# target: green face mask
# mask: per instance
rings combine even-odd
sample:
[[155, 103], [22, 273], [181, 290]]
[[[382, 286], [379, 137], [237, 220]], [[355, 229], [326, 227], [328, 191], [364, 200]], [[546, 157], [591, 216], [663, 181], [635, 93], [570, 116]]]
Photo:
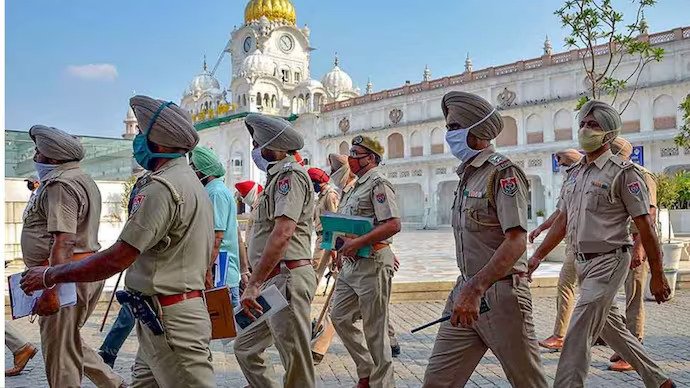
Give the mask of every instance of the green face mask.
[[615, 131], [599, 131], [586, 127], [579, 129], [578, 138], [580, 146], [582, 150], [589, 153], [597, 150], [605, 144], [603, 140], [605, 136], [609, 133]]

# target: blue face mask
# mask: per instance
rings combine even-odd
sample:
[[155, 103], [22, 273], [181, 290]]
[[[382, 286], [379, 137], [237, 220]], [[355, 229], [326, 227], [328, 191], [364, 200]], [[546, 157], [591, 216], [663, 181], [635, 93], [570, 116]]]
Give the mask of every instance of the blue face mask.
[[476, 123], [467, 128], [447, 131], [445, 139], [453, 155], [464, 163], [481, 152], [481, 150], [471, 149], [467, 142], [467, 138], [471, 129], [479, 125], [489, 118], [496, 111], [495, 107], [488, 115]]
[[268, 161], [262, 157], [261, 152], [261, 147], [256, 147], [256, 148], [252, 150], [251, 156], [254, 163], [257, 167], [259, 169], [264, 172], [267, 172], [269, 161]]
[[153, 125], [163, 109], [174, 103], [170, 102], [166, 102], [161, 105], [152, 117], [148, 126], [144, 132], [137, 134], [133, 141], [133, 155], [138, 164], [147, 170], [152, 171], [154, 167], [153, 162], [155, 158], [174, 159], [183, 156], [183, 154], [177, 153], [158, 153], [151, 151], [148, 145], [148, 136]]
[[34, 162], [34, 166], [37, 173], [40, 181], [43, 182], [45, 177], [57, 167], [59, 166], [57, 165], [40, 163], [36, 162]]

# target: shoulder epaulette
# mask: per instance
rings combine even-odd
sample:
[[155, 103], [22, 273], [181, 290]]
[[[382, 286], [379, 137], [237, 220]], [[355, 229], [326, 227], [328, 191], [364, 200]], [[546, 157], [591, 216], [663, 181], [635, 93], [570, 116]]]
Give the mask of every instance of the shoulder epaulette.
[[184, 201], [182, 197], [178, 192], [171, 182], [162, 177], [158, 175], [150, 175], [150, 177], [152, 181], [156, 181], [161, 183], [166, 187], [168, 188], [176, 204], [179, 205], [183, 203]]
[[283, 171], [290, 171], [294, 169], [292, 162], [288, 162], [283, 165]]
[[616, 155], [615, 155], [609, 159], [611, 160], [611, 161], [623, 169], [627, 169], [632, 168], [634, 167], [634, 163], [631, 162], [623, 159]]
[[505, 169], [513, 165], [512, 161], [510, 159], [499, 153], [495, 153], [486, 160], [490, 163], [496, 167], [498, 171], [504, 170]]

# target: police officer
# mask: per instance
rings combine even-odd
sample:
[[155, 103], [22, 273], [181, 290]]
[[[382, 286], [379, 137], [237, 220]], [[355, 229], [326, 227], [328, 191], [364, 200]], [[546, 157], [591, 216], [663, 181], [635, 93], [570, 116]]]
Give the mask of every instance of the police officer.
[[[24, 261], [30, 272], [42, 272], [49, 265], [57, 265], [78, 261], [99, 250], [98, 232], [101, 209], [101, 198], [99, 190], [92, 178], [80, 168], [80, 161], [85, 157], [85, 151], [78, 139], [59, 129], [35, 124], [29, 131], [29, 135], [36, 145], [34, 160], [41, 186], [33, 196], [25, 212], [21, 243]], [[116, 387], [124, 383], [123, 379], [112, 371], [103, 361], [94, 350], [85, 344], [80, 335], [80, 330], [95, 308], [104, 285], [100, 279], [93, 279], [91, 283], [78, 283], [77, 288], [77, 302], [75, 306], [60, 308], [57, 288], [45, 291], [38, 300], [37, 311], [39, 318], [42, 351], [49, 385], [55, 387], [80, 386], [84, 374], [98, 386]]]
[[[441, 324], [425, 374], [424, 387], [447, 387], [464, 386], [487, 349], [491, 349], [500, 362], [511, 385], [517, 387], [547, 387], [534, 330], [531, 296], [527, 280], [523, 275], [528, 268], [525, 255], [527, 239], [527, 204], [528, 182], [522, 170], [506, 157], [496, 152], [491, 144], [504, 127], [501, 116], [489, 102], [479, 96], [464, 92], [449, 92], [442, 98], [442, 108], [448, 128], [446, 139], [451, 151], [462, 163], [458, 168], [459, 181], [452, 210], [452, 220], [458, 264], [461, 274], [446, 303], [443, 313], [452, 317]], [[485, 306], [483, 312], [479, 309], [482, 302]]]
[[[335, 287], [331, 317], [335, 329], [356, 365], [359, 379], [358, 386], [390, 387], [394, 385], [393, 367], [389, 339], [386, 333], [388, 325], [388, 310], [393, 272], [394, 256], [390, 246], [390, 239], [401, 230], [400, 216], [393, 187], [383, 176], [378, 167], [385, 151], [378, 141], [364, 136], [356, 136], [352, 141], [348, 162], [349, 168], [358, 178], [351, 190], [343, 195], [339, 208], [339, 213], [373, 218], [374, 229], [368, 233], [355, 238], [343, 238], [344, 243], [339, 252], [342, 267]], [[368, 246], [372, 247], [371, 255], [367, 257], [357, 257], [357, 250]], [[364, 335], [354, 324], [361, 316]], [[361, 342], [366, 338], [366, 346]]]
[[632, 241], [627, 227], [631, 217], [639, 230], [641, 242], [649, 259], [652, 276], [649, 288], [659, 304], [669, 299], [670, 289], [663, 273], [661, 255], [652, 217], [649, 213], [649, 195], [642, 176], [633, 164], [611, 153], [610, 144], [617, 136], [622, 126], [621, 118], [617, 111], [607, 104], [594, 100], [586, 103], [578, 113], [580, 129], [578, 135], [580, 146], [586, 153], [585, 157], [569, 168], [559, 215], [542, 243], [535, 251], [530, 263], [530, 274], [536, 269], [540, 261], [568, 234], [576, 252], [576, 268], [581, 290], [565, 340], [554, 383], [554, 387], [583, 387], [589, 367], [591, 345], [599, 336], [616, 352], [633, 366], [647, 387], [670, 387], [675, 385], [648, 356], [640, 342], [626, 329], [623, 318], [614, 302], [618, 289], [623, 285], [630, 266]]
[[32, 269], [22, 280], [22, 288], [27, 291], [51, 287], [57, 283], [72, 282], [90, 282], [105, 279], [129, 267], [124, 284], [130, 293], [144, 299], [153, 309], [164, 330], [163, 335], [155, 335], [146, 323], [151, 322], [144, 316], [137, 316], [136, 330], [139, 346], [133, 370], [133, 387], [212, 387], [216, 385], [209, 346], [211, 331], [210, 319], [203, 297], [205, 274], [209, 266], [214, 236], [211, 203], [203, 187], [184, 157], [199, 141], [188, 113], [172, 103], [141, 96], [134, 96], [129, 101], [142, 131], [133, 141], [134, 156], [138, 164], [150, 172], [133, 200], [129, 218], [114, 245], [79, 262]]
[[260, 152], [254, 159], [258, 165], [266, 165], [267, 184], [259, 199], [249, 246], [249, 258], [252, 268], [252, 274], [240, 300], [241, 305], [248, 316], [254, 317], [252, 310], [263, 311], [257, 300], [263, 288], [274, 285], [283, 293], [288, 302], [288, 306], [237, 337], [234, 344], [235, 354], [244, 375], [252, 387], [278, 387], [264, 351], [275, 343], [286, 372], [283, 379], [283, 387], [315, 387], [315, 378], [310, 347], [311, 332], [310, 307], [316, 287], [316, 277], [311, 262], [311, 235], [313, 226], [314, 196], [313, 187], [306, 170], [295, 161], [294, 152], [305, 146], [302, 136], [285, 120], [257, 114], [250, 114], [244, 119]]
[[[553, 334], [545, 340], [539, 341], [539, 345], [550, 350], [560, 350], [563, 345], [563, 340], [574, 308], [576, 284], [576, 277], [574, 251], [570, 243], [566, 241], [565, 257], [560, 271], [557, 286], [557, 293], [556, 304], [557, 310]], [[574, 149], [566, 149], [556, 153], [556, 157], [563, 173], [566, 168], [580, 160], [583, 155], [578, 151]], [[533, 243], [536, 238], [545, 230], [549, 229], [561, 211], [557, 208], [554, 212], [544, 223], [540, 225], [531, 232], [528, 237], [529, 242]], [[562, 185], [558, 200], [562, 202], [563, 189], [566, 185]]]
[[[637, 227], [633, 221], [630, 225], [633, 241], [631, 264], [624, 285], [626, 297], [626, 309], [625, 320], [627, 329], [642, 343], [644, 335], [645, 316], [644, 299], [644, 289], [648, 272], [648, 266], [646, 262], [646, 256]], [[635, 168], [639, 169], [649, 193], [649, 213], [652, 218], [652, 223], [656, 226], [657, 185], [653, 174], [643, 167], [635, 164]], [[633, 149], [632, 145], [626, 140], [620, 136], [611, 141], [611, 152], [625, 160], [630, 160]], [[612, 363], [608, 369], [615, 371], [630, 371], [634, 368], [616, 353], [609, 359]]]
[[321, 248], [323, 227], [322, 228], [320, 217], [323, 213], [330, 212], [336, 212], [339, 204], [339, 195], [335, 188], [329, 184], [330, 176], [324, 171], [316, 167], [308, 169], [308, 174], [314, 186], [314, 190], [318, 195], [314, 211], [314, 222], [317, 239], [312, 259], [317, 278], [317, 285], [323, 276], [326, 269], [331, 261], [331, 251], [326, 252]]

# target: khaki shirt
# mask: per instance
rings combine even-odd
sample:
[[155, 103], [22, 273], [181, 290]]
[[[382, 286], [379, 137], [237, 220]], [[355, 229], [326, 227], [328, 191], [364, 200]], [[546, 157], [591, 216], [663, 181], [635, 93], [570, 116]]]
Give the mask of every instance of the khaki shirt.
[[317, 235], [321, 233], [323, 229], [320, 218], [321, 215], [326, 212], [337, 212], [339, 201], [339, 196], [336, 190], [331, 185], [326, 185], [319, 193], [315, 208], [314, 209], [314, 224]]
[[133, 199], [131, 213], [118, 239], [125, 242], [139, 250], [140, 254], [126, 273], [125, 284], [127, 288], [149, 295], [172, 295], [195, 290], [203, 290], [206, 271], [210, 264], [214, 235], [212, 206], [207, 193], [184, 157], [169, 160], [161, 169], [142, 178], [141, 189]]
[[624, 160], [608, 151], [587, 165], [584, 158], [568, 169], [568, 178], [565, 183], [564, 198], [559, 209], [567, 214], [567, 231], [577, 253], [604, 253], [632, 244], [628, 226], [631, 217], [649, 214], [649, 195], [642, 176], [632, 163]]
[[24, 214], [23, 227], [21, 237], [21, 245], [24, 261], [27, 267], [37, 266], [49, 258], [52, 247], [52, 233], [70, 233], [76, 235], [76, 244], [74, 248], [74, 253], [97, 252], [101, 247], [98, 241], [98, 234], [101, 210], [101, 197], [100, 192], [94, 180], [81, 169], [78, 162], [69, 162], [60, 165], [47, 175], [38, 190], [31, 198]]
[[[529, 184], [522, 170], [504, 156], [498, 153], [490, 146], [483, 150], [468, 164], [463, 163], [458, 168], [459, 181], [452, 210], [452, 223], [456, 245], [456, 253], [458, 266], [464, 277], [470, 278], [482, 269], [491, 259], [495, 252], [505, 239], [505, 232], [513, 227], [527, 231], [527, 199]], [[527, 272], [527, 258], [524, 252], [508, 274]]]
[[[384, 178], [380, 171], [380, 167], [375, 167], [357, 179], [351, 189], [345, 188], [343, 191], [343, 196], [338, 208], [338, 212], [347, 215], [354, 215], [373, 218], [375, 227], [383, 222], [393, 218], [400, 218], [400, 214], [396, 200], [395, 192], [390, 182]], [[387, 239], [385, 242], [390, 243]]]
[[[657, 185], [656, 180], [653, 174], [649, 171], [643, 167], [635, 165], [636, 168], [641, 171], [645, 185], [646, 185], [649, 193], [649, 197], [650, 207], [657, 207]], [[632, 234], [637, 234], [638, 230], [635, 223], [632, 220], [630, 223], [630, 230]]]
[[275, 218], [283, 216], [287, 217], [296, 222], [296, 228], [288, 244], [283, 260], [291, 260], [310, 259], [312, 255], [311, 248], [311, 237], [313, 226], [314, 198], [313, 186], [304, 167], [298, 164], [293, 155], [290, 155], [268, 168], [266, 187], [260, 196], [252, 229], [253, 236], [249, 243], [249, 260], [252, 267], [256, 269], [275, 225]]

